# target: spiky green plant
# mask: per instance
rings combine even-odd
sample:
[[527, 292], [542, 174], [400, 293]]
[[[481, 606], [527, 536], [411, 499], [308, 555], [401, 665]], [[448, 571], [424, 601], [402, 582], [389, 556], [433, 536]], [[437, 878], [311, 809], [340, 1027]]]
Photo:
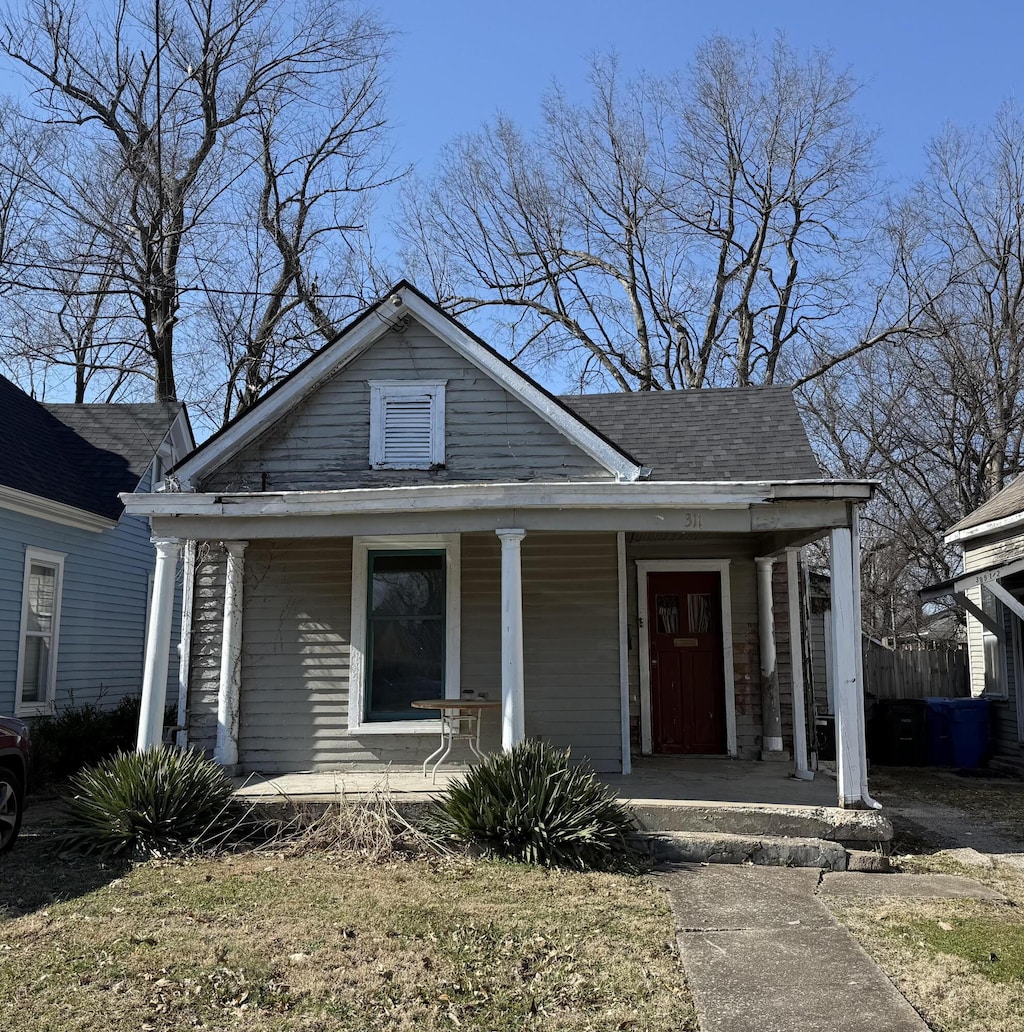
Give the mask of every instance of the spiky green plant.
[[82, 771], [70, 780], [71, 795], [64, 802], [69, 825], [65, 844], [82, 851], [106, 857], [139, 858], [183, 852], [224, 830], [233, 786], [221, 768], [198, 752], [161, 746], [139, 753], [125, 751]]
[[634, 819], [589, 769], [570, 763], [570, 750], [559, 750], [542, 741], [524, 741], [506, 753], [495, 754], [470, 769], [464, 778], [452, 782], [429, 808], [425, 821], [430, 832], [442, 839], [472, 845], [488, 854], [537, 865], [578, 869], [609, 869], [631, 865], [633, 859], [628, 841], [636, 826]]

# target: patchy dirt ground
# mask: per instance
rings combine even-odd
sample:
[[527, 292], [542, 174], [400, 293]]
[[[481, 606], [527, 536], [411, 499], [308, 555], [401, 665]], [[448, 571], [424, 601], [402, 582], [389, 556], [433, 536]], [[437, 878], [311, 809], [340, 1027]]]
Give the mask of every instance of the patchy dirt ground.
[[873, 768], [870, 779], [872, 793], [883, 805], [895, 828], [894, 853], [924, 854], [959, 848], [972, 848], [982, 853], [1011, 856], [1024, 853], [1024, 782], [983, 772], [967, 772], [930, 768]]

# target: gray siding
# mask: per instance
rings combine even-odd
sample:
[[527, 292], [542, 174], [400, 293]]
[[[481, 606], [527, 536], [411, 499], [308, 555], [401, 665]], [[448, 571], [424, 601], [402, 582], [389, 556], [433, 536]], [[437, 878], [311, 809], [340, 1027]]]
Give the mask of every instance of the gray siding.
[[[414, 321], [404, 333], [387, 334], [273, 425], [261, 437], [203, 480], [203, 491], [307, 490], [403, 484], [535, 479], [611, 479], [611, 475], [539, 416]], [[369, 379], [446, 380], [446, 468], [427, 471], [369, 470]]]
[[737, 747], [741, 758], [757, 758], [760, 754], [762, 737], [756, 577], [753, 539], [737, 535], [678, 535], [637, 533], [627, 535], [627, 597], [628, 601], [630, 706], [634, 748], [639, 752], [639, 730], [640, 687], [638, 633], [637, 614], [638, 610], [637, 559], [729, 559], [735, 687]]
[[[351, 539], [314, 541], [253, 541], [245, 551], [242, 694], [240, 704], [240, 766], [247, 771], [345, 770], [366, 767], [416, 768], [436, 744], [436, 735], [348, 734], [348, 676], [351, 592]], [[607, 771], [621, 770], [619, 709], [616, 548], [614, 534], [534, 534], [523, 543], [523, 574], [527, 735], [544, 737]], [[495, 534], [462, 535], [462, 593], [461, 676], [463, 687], [500, 699], [500, 543]], [[213, 547], [197, 565], [194, 631], [190, 670], [189, 741], [211, 753], [216, 742], [216, 704], [223, 598], [224, 565], [220, 548]], [[485, 714], [484, 746], [494, 749], [500, 741], [497, 714]]]
[[[98, 702], [107, 705], [141, 690], [149, 578], [153, 570], [155, 557], [147, 520], [124, 516], [116, 527], [96, 533], [63, 525], [10, 510], [0, 508], [0, 712], [14, 712], [25, 555], [26, 548], [33, 547], [64, 554], [64, 578], [61, 605], [57, 667], [56, 705], [58, 709]], [[177, 653], [172, 649], [168, 680], [168, 702], [173, 704], [177, 689]], [[173, 641], [177, 640], [178, 613], [176, 609]]]

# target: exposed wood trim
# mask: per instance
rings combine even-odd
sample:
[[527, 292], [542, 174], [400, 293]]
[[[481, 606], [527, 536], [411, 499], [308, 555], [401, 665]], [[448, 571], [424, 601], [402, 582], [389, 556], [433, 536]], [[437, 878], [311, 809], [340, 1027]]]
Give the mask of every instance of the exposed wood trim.
[[657, 560], [637, 560], [638, 602], [638, 631], [642, 750], [646, 755], [652, 752], [649, 626], [647, 579], [651, 572], [718, 572], [721, 580], [721, 608], [727, 749], [728, 755], [735, 757], [738, 752], [736, 726], [735, 691], [730, 574], [731, 561], [727, 559], [661, 559]]
[[1024, 557], [999, 564], [996, 564], [972, 571], [967, 571], [963, 574], [950, 580], [921, 589], [919, 595], [923, 601], [931, 601], [949, 594], [959, 595], [977, 586], [989, 587], [1006, 577], [1024, 571]]
[[966, 611], [972, 615], [986, 629], [1005, 644], [1005, 629], [963, 592], [954, 592], [954, 596]]
[[433, 535], [384, 535], [354, 537], [352, 551], [352, 584], [348, 716], [348, 734], [354, 736], [365, 734], [425, 735], [441, 733], [441, 720], [423, 720], [367, 722], [364, 718], [366, 699], [365, 688], [366, 678], [368, 555], [372, 550], [444, 549], [446, 557], [446, 593], [445, 698], [460, 698], [461, 644], [461, 537], [457, 534]]
[[164, 492], [120, 495], [128, 513], [149, 517], [165, 515], [235, 515], [240, 516], [309, 515], [359, 512], [432, 511], [501, 506], [536, 508], [555, 507], [666, 507], [693, 510], [682, 529], [695, 532], [704, 529], [702, 522], [709, 510], [753, 508], [751, 527], [756, 531], [815, 526], [829, 527], [839, 517], [848, 520], [844, 501], [830, 498], [811, 499], [777, 505], [765, 502], [771, 485], [765, 483], [655, 482], [625, 483], [605, 482], [533, 482], [437, 484], [378, 488], [353, 488], [330, 491], [223, 493]]
[[1004, 588], [1002, 584], [997, 581], [991, 581], [984, 586], [1009, 609], [1020, 620], [1024, 620], [1024, 605]]
[[961, 543], [971, 539], [995, 534], [1018, 527], [1024, 526], [1024, 510], [1007, 516], [992, 520], [958, 531], [947, 533], [942, 540], [947, 544]]
[[73, 527], [90, 532], [98, 533], [117, 526], [117, 522], [69, 505], [2, 485], [0, 485], [0, 507], [59, 524]]
[[619, 642], [620, 717], [621, 727], [621, 769], [623, 774], [631, 774], [631, 755], [628, 658], [628, 616], [627, 573], [625, 533], [621, 531], [616, 533], [617, 551], [618, 622]]

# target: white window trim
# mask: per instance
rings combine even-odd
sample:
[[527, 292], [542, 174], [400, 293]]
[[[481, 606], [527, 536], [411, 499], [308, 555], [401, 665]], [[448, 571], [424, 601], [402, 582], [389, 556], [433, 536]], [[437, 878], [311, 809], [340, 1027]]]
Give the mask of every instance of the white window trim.
[[369, 721], [365, 720], [366, 692], [367, 606], [369, 552], [374, 551], [444, 549], [446, 578], [445, 698], [460, 698], [461, 606], [461, 540], [458, 534], [357, 537], [353, 540], [351, 622], [349, 679], [348, 734], [375, 735], [440, 734], [441, 720]]
[[[21, 619], [18, 642], [18, 658], [15, 687], [15, 714], [19, 716], [54, 713], [62, 597], [64, 582], [64, 562], [66, 554], [30, 547], [25, 550]], [[44, 700], [22, 703], [22, 682], [24, 670], [26, 633], [28, 620], [29, 580], [33, 562], [56, 568], [56, 579], [50, 641], [50, 660]]]
[[[982, 673], [983, 684], [982, 697], [997, 700], [1005, 700], [1009, 698], [1009, 675], [1013, 660], [1012, 655], [1015, 639], [1015, 626], [1019, 621], [1011, 618], [1009, 634], [1001, 638], [979, 622], [981, 641]], [[985, 596], [987, 595], [993, 604], [992, 611], [987, 614], [1001, 627], [1006, 628], [1006, 608], [1000, 599], [988, 592], [983, 584], [979, 590], [981, 608], [985, 611]], [[999, 684], [990, 689], [989, 685], [990, 673], [988, 659], [989, 655], [988, 650], [992, 641], [1000, 668], [991, 672], [997, 675]]]
[[[406, 380], [376, 380], [368, 381], [370, 392], [370, 466], [375, 469], [428, 469], [445, 464], [445, 389], [447, 381]], [[385, 461], [384, 414], [385, 405], [389, 400], [426, 394], [430, 397], [431, 422], [430, 429], [430, 461], [422, 464], [390, 463]]]
[[721, 614], [727, 755], [737, 756], [737, 745], [731, 592], [729, 559], [685, 560], [667, 559], [663, 560], [636, 560], [638, 595], [637, 603], [638, 623], [643, 623], [638, 628], [641, 722], [641, 750], [644, 755], [652, 755], [652, 710], [650, 676], [650, 650], [649, 635], [650, 617], [647, 609], [648, 597], [648, 575], [653, 572], [716, 572], [720, 574], [721, 590]]

